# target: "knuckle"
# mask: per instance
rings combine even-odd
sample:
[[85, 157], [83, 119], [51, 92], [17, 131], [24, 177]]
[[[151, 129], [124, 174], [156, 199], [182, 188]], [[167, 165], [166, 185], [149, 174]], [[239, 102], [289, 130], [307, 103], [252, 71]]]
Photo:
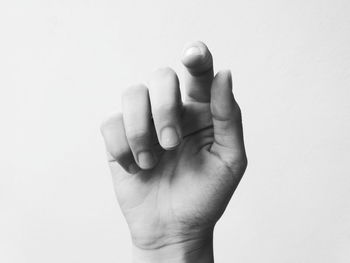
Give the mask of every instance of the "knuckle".
[[134, 84], [129, 86], [128, 88], [124, 89], [122, 93], [122, 97], [123, 99], [132, 98], [137, 95], [139, 94], [143, 94], [148, 92], [148, 90], [146, 86], [144, 84], [140, 83], [138, 84]]
[[245, 154], [242, 156], [236, 157], [232, 158], [232, 159], [229, 164], [231, 170], [235, 175], [239, 175], [242, 176], [246, 169], [248, 164], [248, 161], [246, 156]]
[[154, 72], [154, 76], [153, 77], [161, 78], [163, 80], [171, 82], [179, 82], [178, 77], [176, 73], [172, 68], [168, 67], [163, 67], [158, 69]]
[[168, 76], [172, 77], [175, 76], [176, 76], [176, 74], [174, 70], [172, 68], [168, 67], [160, 67], [162, 68], [158, 68], [155, 73], [159, 75]]
[[113, 112], [104, 118], [102, 122], [100, 124], [100, 130], [102, 134], [106, 131], [110, 129], [110, 127], [117, 125], [119, 125], [122, 121], [122, 113], [118, 112]]

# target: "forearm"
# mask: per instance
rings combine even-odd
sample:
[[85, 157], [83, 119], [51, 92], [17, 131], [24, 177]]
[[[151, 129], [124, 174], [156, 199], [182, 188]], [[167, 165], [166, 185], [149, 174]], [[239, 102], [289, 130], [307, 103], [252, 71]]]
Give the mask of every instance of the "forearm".
[[213, 245], [212, 236], [204, 240], [200, 240], [188, 241], [158, 248], [156, 249], [142, 249], [134, 245], [132, 249], [133, 259], [133, 263], [194, 263], [214, 263], [213, 252]]

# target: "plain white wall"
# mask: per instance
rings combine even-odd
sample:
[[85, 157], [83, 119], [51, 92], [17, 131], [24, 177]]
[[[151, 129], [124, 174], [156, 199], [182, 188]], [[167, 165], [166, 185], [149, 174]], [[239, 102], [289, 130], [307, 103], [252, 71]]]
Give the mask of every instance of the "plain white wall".
[[149, 73], [160, 66], [171, 66], [181, 75], [180, 57], [183, 45], [190, 40], [204, 40], [214, 55], [216, 69], [231, 68], [234, 78], [236, 95], [243, 111], [245, 136], [249, 161], [249, 167], [226, 212], [217, 226], [215, 234], [216, 262], [291, 262], [345, 263], [350, 261], [350, 105], [350, 2], [346, 0], [241, 1], [190, 1], [46, 0], [18, 1], [2, 0], [0, 4], [0, 56], [1, 118], [0, 229], [0, 263], [130, 262], [130, 240], [127, 227], [115, 200], [98, 125], [107, 112], [118, 107], [121, 89], [133, 83], [146, 80]]

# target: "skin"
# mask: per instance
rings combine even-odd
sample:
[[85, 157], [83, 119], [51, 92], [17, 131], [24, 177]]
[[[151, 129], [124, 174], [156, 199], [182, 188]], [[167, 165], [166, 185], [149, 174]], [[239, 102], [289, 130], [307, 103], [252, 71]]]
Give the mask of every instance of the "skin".
[[113, 113], [102, 124], [101, 131], [105, 141], [109, 164], [111, 169], [116, 195], [129, 227], [133, 243], [133, 262], [213, 262], [212, 236], [215, 225], [223, 213], [247, 166], [247, 160], [243, 139], [241, 111], [233, 95], [231, 73], [227, 70], [220, 71], [214, 76], [212, 55], [205, 44], [201, 42], [192, 42], [184, 48], [182, 59], [185, 69], [184, 85], [186, 93], [182, 102], [179, 86], [179, 80], [175, 72], [169, 68], [162, 68], [154, 72], [146, 85], [142, 84], [133, 85], [126, 89], [122, 97], [123, 109], [122, 113]]

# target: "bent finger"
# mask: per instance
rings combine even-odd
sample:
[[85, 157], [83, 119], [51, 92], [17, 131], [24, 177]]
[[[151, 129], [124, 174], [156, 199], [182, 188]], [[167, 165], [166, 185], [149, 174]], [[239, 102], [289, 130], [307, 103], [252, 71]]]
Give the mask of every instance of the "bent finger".
[[178, 145], [181, 143], [182, 136], [181, 121], [181, 112], [182, 104], [178, 78], [175, 72], [169, 68], [161, 68], [154, 72], [149, 82], [149, 90], [152, 115], [157, 135], [159, 142], [163, 149], [168, 150], [174, 149]]
[[104, 140], [108, 157], [108, 162], [116, 162], [127, 172], [133, 174], [140, 170], [135, 162], [125, 134], [122, 113], [113, 113], [103, 122], [100, 129]]
[[130, 87], [124, 92], [122, 100], [123, 110], [123, 119], [126, 136], [132, 152], [135, 159], [141, 169], [152, 169], [156, 164], [157, 160], [152, 145], [152, 127], [151, 110], [149, 100], [148, 90], [145, 85], [139, 84], [141, 85], [135, 85]]

